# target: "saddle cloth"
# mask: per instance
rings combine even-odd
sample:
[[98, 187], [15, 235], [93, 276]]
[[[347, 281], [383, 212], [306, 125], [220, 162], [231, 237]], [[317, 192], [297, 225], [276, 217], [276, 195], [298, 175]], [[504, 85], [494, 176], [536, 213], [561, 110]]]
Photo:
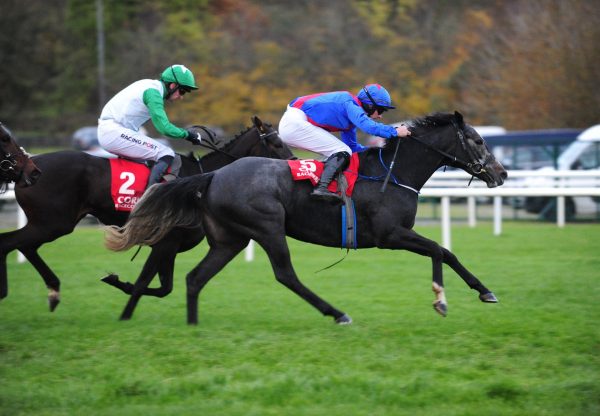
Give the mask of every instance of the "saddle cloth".
[[[312, 159], [305, 159], [301, 160], [289, 160], [288, 163], [293, 180], [310, 180], [313, 185], [317, 184], [322, 173], [324, 164], [323, 162]], [[359, 160], [357, 153], [353, 153], [348, 167], [343, 173], [348, 183], [348, 186], [346, 190], [346, 195], [351, 196], [356, 181], [358, 177]], [[336, 180], [333, 180], [327, 188], [332, 192], [338, 192], [338, 184]]]
[[[141, 197], [145, 190], [149, 179], [150, 169], [146, 164], [122, 158], [110, 158], [111, 182], [111, 194], [114, 204], [115, 210], [120, 211], [130, 212]], [[178, 175], [181, 164], [181, 160], [177, 154], [171, 166], [163, 176], [163, 180], [172, 180]]]

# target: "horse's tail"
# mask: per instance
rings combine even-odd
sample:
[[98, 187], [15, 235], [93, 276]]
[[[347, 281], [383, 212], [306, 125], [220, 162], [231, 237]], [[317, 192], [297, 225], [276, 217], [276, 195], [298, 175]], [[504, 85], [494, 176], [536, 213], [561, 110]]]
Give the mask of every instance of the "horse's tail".
[[196, 175], [161, 184], [154, 185], [148, 189], [133, 209], [128, 220], [122, 227], [114, 226], [104, 226], [105, 236], [105, 246], [109, 249], [115, 251], [124, 251], [136, 245], [153, 245], [163, 238], [170, 230], [176, 227], [190, 227], [197, 226], [201, 220], [199, 205], [200, 199], [208, 187], [215, 173], [209, 173]]

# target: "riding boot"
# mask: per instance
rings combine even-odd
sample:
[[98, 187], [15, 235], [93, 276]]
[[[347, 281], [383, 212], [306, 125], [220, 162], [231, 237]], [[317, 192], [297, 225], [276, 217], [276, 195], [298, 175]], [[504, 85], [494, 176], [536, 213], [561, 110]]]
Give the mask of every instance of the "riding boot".
[[171, 164], [174, 158], [173, 156], [164, 156], [158, 160], [152, 168], [146, 189], [147, 189], [154, 184], [159, 182], [162, 178], [163, 175]]
[[330, 202], [341, 202], [342, 198], [337, 193], [331, 192], [327, 189], [331, 181], [335, 179], [336, 175], [346, 167], [349, 161], [350, 155], [346, 152], [339, 152], [331, 155], [324, 163], [325, 163], [321, 177], [318, 184], [311, 194], [311, 197], [315, 199], [319, 199]]

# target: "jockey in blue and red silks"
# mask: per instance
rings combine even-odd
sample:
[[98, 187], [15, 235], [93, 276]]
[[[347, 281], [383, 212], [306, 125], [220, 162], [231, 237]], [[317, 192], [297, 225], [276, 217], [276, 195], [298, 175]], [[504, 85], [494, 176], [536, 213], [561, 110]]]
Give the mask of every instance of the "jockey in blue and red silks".
[[[380, 119], [385, 111], [393, 108], [390, 96], [386, 89], [378, 84], [368, 84], [356, 96], [346, 91], [327, 92], [298, 97], [291, 101], [279, 124], [279, 133], [283, 141], [288, 145], [322, 154], [327, 157], [321, 178], [311, 196], [321, 199], [338, 202], [340, 198], [337, 194], [329, 191], [327, 187], [337, 174], [346, 167], [352, 152], [359, 152], [367, 148], [357, 142], [356, 127], [369, 134], [385, 138], [404, 137], [411, 134], [405, 125], [397, 127], [376, 122], [373, 120]], [[341, 141], [335, 136], [332, 132], [341, 132]]]

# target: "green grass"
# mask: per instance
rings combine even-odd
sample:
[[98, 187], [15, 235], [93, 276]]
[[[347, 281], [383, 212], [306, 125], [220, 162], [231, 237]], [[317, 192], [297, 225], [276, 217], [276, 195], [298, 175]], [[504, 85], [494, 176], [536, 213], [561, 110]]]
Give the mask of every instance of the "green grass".
[[[0, 303], [0, 415], [483, 415], [600, 415], [600, 339], [599, 322], [600, 225], [569, 225], [562, 230], [553, 225], [504, 223], [502, 236], [493, 236], [490, 223], [481, 223], [477, 228], [453, 227], [453, 249], [464, 264], [498, 295], [501, 304], [484, 304], [448, 267], [444, 267], [449, 310], [447, 319], [432, 311], [431, 262], [412, 253], [375, 250], [352, 251], [342, 263], [318, 274], [313, 273], [343, 257], [344, 251], [290, 241], [295, 270], [309, 287], [354, 318], [353, 326], [337, 326], [275, 281], [263, 251], [258, 248], [256, 261], [247, 264], [241, 255], [207, 285], [200, 298], [200, 323], [196, 328], [185, 325], [184, 276], [206, 250], [206, 243], [178, 257], [174, 292], [167, 299], [143, 298], [131, 322], [117, 321], [127, 296], [98, 281], [109, 270], [130, 281], [137, 276], [148, 249], [130, 263], [131, 253], [111, 253], [103, 249], [101, 231], [84, 227], [41, 250], [62, 281], [62, 302], [54, 313], [47, 312], [45, 286], [29, 264], [17, 264], [14, 252], [9, 258], [9, 296]], [[419, 232], [439, 241], [439, 227], [418, 227]]]

